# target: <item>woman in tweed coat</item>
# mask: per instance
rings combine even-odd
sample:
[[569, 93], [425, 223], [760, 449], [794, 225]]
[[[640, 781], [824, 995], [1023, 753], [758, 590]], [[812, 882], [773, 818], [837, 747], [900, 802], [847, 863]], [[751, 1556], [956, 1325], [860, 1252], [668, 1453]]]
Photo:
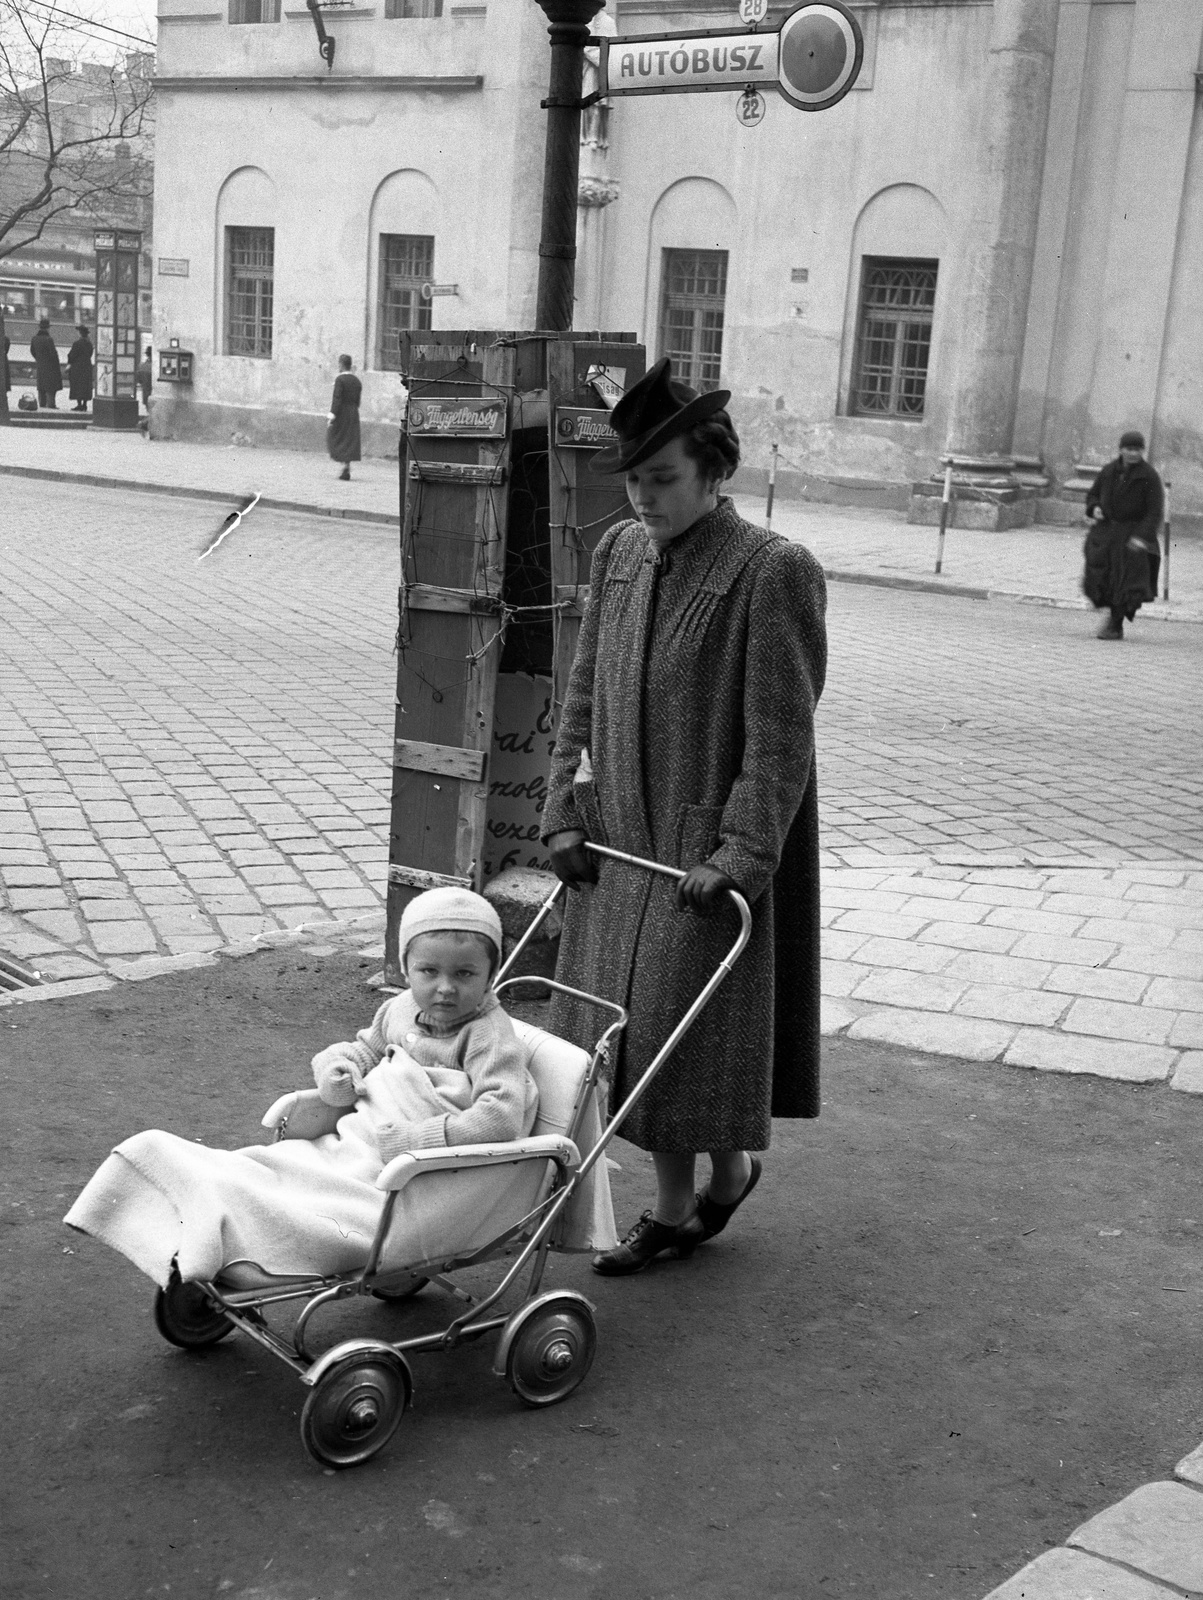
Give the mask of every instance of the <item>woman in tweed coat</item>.
[[[638, 1271], [658, 1254], [686, 1255], [721, 1229], [761, 1175], [753, 1152], [769, 1146], [771, 1116], [818, 1115], [819, 996], [818, 837], [813, 720], [825, 673], [825, 586], [821, 570], [809, 553], [742, 520], [718, 487], [738, 463], [738, 441], [724, 409], [729, 394], [700, 395], [672, 378], [665, 358], [621, 401], [611, 417], [621, 443], [595, 462], [596, 471], [623, 470], [637, 518], [608, 530], [593, 555], [589, 597], [552, 764], [542, 830], [556, 871], [573, 888], [561, 941], [559, 980], [624, 1003], [632, 1017], [615, 1067], [614, 1104], [623, 1099], [734, 941], [739, 921], [724, 891], [737, 887], [753, 906], [753, 937], [734, 969], [623, 1125], [623, 1135], [654, 1154], [658, 1199], [617, 1249], [595, 1259], [595, 1269], [608, 1274]], [[686, 871], [678, 887], [645, 871], [586, 854], [585, 838]], [[556, 995], [551, 1027], [584, 1043], [595, 1023], [588, 1007]], [[710, 1185], [694, 1194], [695, 1154], [711, 1155]]]

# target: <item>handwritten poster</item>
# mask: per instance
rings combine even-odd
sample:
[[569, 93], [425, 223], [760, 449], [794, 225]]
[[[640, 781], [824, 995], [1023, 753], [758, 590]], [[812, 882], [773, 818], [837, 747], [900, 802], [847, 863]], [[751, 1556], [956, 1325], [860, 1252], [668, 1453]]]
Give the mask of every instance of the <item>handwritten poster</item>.
[[509, 867], [535, 868], [550, 871], [550, 861], [538, 837], [547, 794], [547, 779], [555, 737], [552, 716], [552, 684], [550, 678], [519, 673], [503, 673], [498, 676], [489, 769], [484, 875], [487, 880]]

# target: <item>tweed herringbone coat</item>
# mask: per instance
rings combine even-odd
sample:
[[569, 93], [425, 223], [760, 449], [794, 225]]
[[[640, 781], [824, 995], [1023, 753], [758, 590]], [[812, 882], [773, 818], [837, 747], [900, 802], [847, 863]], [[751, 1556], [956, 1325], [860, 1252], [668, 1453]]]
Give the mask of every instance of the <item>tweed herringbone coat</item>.
[[[622, 1127], [623, 1135], [647, 1150], [766, 1149], [772, 1115], [813, 1117], [819, 1110], [819, 906], [818, 827], [813, 718], [826, 671], [825, 586], [821, 568], [807, 551], [741, 520], [727, 497], [659, 556], [637, 521], [607, 531], [593, 556], [590, 592], [551, 767], [542, 836], [579, 827], [594, 841], [682, 869], [708, 862], [731, 877], [753, 905], [753, 938], [734, 968]], [[619, 1104], [735, 941], [739, 918], [726, 900], [707, 915], [675, 910], [672, 882], [617, 862], [602, 861], [597, 885], [569, 895], [557, 974], [562, 982], [626, 1004], [632, 1017], [615, 1065], [612, 1108]], [[598, 1009], [556, 995], [550, 1020], [553, 1031], [588, 1046], [603, 1027]]]

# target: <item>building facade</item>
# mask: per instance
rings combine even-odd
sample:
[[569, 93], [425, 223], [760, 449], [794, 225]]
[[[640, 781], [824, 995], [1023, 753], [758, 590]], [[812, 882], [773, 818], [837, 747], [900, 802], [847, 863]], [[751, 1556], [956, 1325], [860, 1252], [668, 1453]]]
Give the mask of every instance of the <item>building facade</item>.
[[[1203, 126], [1197, 93], [1203, 21], [1199, 0], [856, 0], [867, 49], [858, 85], [835, 108], [810, 116], [772, 95], [759, 126], [740, 126], [734, 93], [615, 99], [584, 117], [576, 326], [632, 330], [698, 385], [730, 387], [752, 483], [775, 442], [814, 492], [897, 494], [931, 473], [944, 453], [1026, 465], [1062, 484], [1080, 462], [1108, 457], [1122, 428], [1141, 427], [1181, 509], [1203, 513], [1203, 373], [1195, 356], [1203, 329]], [[338, 50], [327, 71], [307, 8], [278, 0], [230, 0], [201, 13], [195, 0], [160, 0], [156, 209], [155, 344], [174, 339], [197, 354], [192, 391], [155, 402], [154, 430], [320, 447], [329, 387], [343, 351], [362, 369], [367, 447], [392, 451], [403, 398], [395, 342], [402, 327], [530, 328], [534, 311], [547, 66], [546, 20], [532, 0], [356, 0], [323, 13]], [[724, 0], [620, 0], [595, 28], [624, 35], [727, 25], [736, 10]]]

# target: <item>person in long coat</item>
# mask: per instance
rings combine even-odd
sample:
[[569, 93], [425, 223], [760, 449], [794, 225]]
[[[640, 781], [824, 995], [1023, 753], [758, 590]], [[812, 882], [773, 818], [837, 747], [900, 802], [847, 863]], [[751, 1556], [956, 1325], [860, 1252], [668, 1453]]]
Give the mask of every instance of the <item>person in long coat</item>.
[[[736, 887], [752, 904], [752, 940], [724, 982], [622, 1125], [623, 1135], [654, 1155], [658, 1197], [617, 1249], [595, 1258], [595, 1270], [609, 1274], [637, 1271], [659, 1254], [685, 1255], [721, 1230], [761, 1175], [755, 1152], [769, 1146], [771, 1117], [815, 1117], [819, 1111], [819, 879], [814, 717], [826, 670], [825, 585], [821, 567], [805, 549], [744, 522], [718, 486], [739, 464], [738, 440], [726, 411], [727, 392], [701, 395], [675, 380], [664, 358], [619, 402], [610, 419], [621, 442], [594, 461], [596, 470], [622, 470], [637, 518], [607, 530], [592, 558], [590, 590], [552, 761], [542, 829], [556, 873], [571, 886], [556, 973], [561, 982], [624, 1004], [631, 1016], [614, 1065], [613, 1106], [620, 1104], [736, 940], [740, 921], [726, 890]], [[597, 1009], [555, 994], [552, 1030], [583, 1045], [596, 1037]], [[585, 839], [682, 870], [681, 883], [585, 852]], [[695, 1155], [709, 1151], [712, 1170], [707, 1189], [694, 1194]]]
[[67, 358], [69, 377], [69, 397], [74, 403], [73, 410], [85, 412], [93, 394], [93, 365], [94, 349], [86, 326], [78, 325], [78, 336], [70, 348]]
[[36, 363], [36, 383], [39, 407], [57, 409], [56, 394], [62, 389], [62, 374], [57, 348], [50, 330], [49, 318], [42, 318], [30, 344], [30, 351]]
[[344, 465], [339, 480], [350, 480], [350, 463], [361, 459], [359, 408], [362, 390], [361, 380], [351, 372], [352, 360], [351, 355], [344, 354], [339, 357], [339, 372], [335, 380], [330, 411], [328, 415], [327, 446], [331, 459]]
[[1161, 478], [1144, 458], [1145, 438], [1139, 431], [1128, 431], [1121, 436], [1119, 456], [1101, 469], [1086, 498], [1086, 515], [1091, 525], [1085, 540], [1083, 590], [1096, 609], [1109, 609], [1110, 616], [1097, 633], [1100, 640], [1122, 641], [1124, 620], [1132, 621], [1142, 603], [1156, 599], [1160, 559], [1160, 531], [1164, 516], [1164, 494]]

